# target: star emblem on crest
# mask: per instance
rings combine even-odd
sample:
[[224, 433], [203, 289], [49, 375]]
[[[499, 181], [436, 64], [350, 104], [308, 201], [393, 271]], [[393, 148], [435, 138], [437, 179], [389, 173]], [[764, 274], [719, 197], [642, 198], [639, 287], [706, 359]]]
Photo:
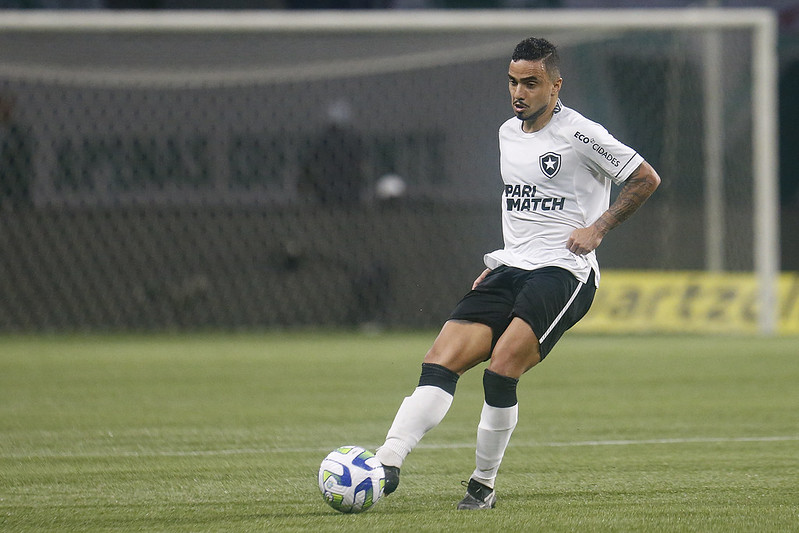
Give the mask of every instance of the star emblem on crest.
[[542, 171], [548, 178], [552, 178], [559, 172], [561, 165], [561, 155], [553, 152], [547, 152], [539, 157], [539, 164]]

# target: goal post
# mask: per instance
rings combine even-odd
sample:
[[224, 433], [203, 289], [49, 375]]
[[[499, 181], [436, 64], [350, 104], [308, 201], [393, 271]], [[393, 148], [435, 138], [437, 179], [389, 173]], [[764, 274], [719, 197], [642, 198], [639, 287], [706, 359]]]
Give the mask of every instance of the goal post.
[[[136, 209], [152, 205], [175, 211], [231, 205], [274, 213], [296, 203], [300, 160], [311, 135], [320, 127], [325, 101], [332, 93], [366, 105], [354, 110], [370, 141], [363, 146], [371, 176], [398, 175], [405, 179], [410, 210], [445, 204], [441, 216], [461, 216], [468, 205], [472, 222], [480, 227], [494, 213], [480, 199], [490, 195], [495, 150], [490, 135], [505, 116], [501, 65], [520, 36], [538, 34], [553, 38], [568, 58], [565, 91], [580, 111], [608, 126], [620, 139], [656, 161], [664, 179], [664, 200], [652, 198], [663, 235], [656, 239], [664, 251], [610, 244], [610, 267], [753, 271], [758, 281], [758, 328], [763, 335], [777, 332], [779, 276], [776, 15], [768, 9], [683, 9], [367, 11], [343, 12], [224, 11], [202, 12], [7, 11], [0, 13], [0, 44], [7, 55], [0, 65], [0, 89], [13, 92], [31, 129], [36, 160], [31, 166], [30, 200], [35, 209], [73, 209], [100, 225], [99, 210], [115, 207], [126, 212], [119, 225], [152, 223], [135, 219]], [[75, 303], [62, 300], [107, 283], [133, 315], [146, 313], [148, 279], [132, 281], [133, 290], [109, 278], [106, 282], [59, 291], [64, 314], [44, 320], [59, 323]], [[201, 319], [220, 325], [279, 323], [286, 314], [248, 316], [244, 308], [235, 318], [223, 313]], [[211, 300], [239, 289], [218, 287], [216, 274], [202, 274], [192, 287]], [[97, 257], [96, 270], [124, 268], [131, 251], [120, 251], [116, 258]], [[275, 234], [286, 264], [292, 264], [292, 243]], [[43, 221], [29, 230], [47, 234], [41, 242], [57, 240]], [[635, 106], [648, 105], [647, 93], [659, 100], [644, 117]], [[640, 147], [636, 134], [647, 128], [658, 131]], [[622, 75], [632, 65], [631, 76], [652, 77], [636, 86]], [[446, 258], [466, 256], [465, 249], [440, 251]], [[477, 237], [480, 245], [496, 239], [496, 234], [486, 231]], [[101, 311], [86, 310], [84, 323], [90, 326]], [[685, 233], [697, 224], [704, 229], [685, 243]], [[172, 321], [180, 304], [170, 300], [166, 313]], [[240, 229], [239, 212], [226, 222]], [[291, 93], [307, 99], [306, 107], [292, 100]], [[232, 299], [260, 292], [244, 288]], [[452, 87], [457, 78], [470, 77], [463, 87]], [[219, 258], [219, 273], [233, 269]], [[647, 238], [623, 226], [632, 239]], [[420, 244], [406, 235], [408, 250]], [[181, 275], [176, 294], [191, 275]], [[228, 246], [236, 233], [219, 237]], [[12, 265], [5, 268], [21, 274], [26, 268]], [[470, 136], [447, 128], [481, 132]], [[16, 328], [25, 320], [6, 318]], [[619, 93], [633, 91], [628, 103]], [[401, 228], [407, 212], [396, 217]], [[291, 228], [289, 213], [280, 218]], [[682, 184], [669, 190], [670, 179]]]
[[776, 333], [778, 316], [777, 279], [780, 269], [779, 238], [779, 223], [777, 133], [777, 33], [775, 17], [766, 15], [755, 30], [753, 47], [755, 51], [753, 108], [754, 138], [753, 178], [755, 182], [755, 244], [754, 253], [756, 269], [760, 286], [760, 331], [765, 334]]

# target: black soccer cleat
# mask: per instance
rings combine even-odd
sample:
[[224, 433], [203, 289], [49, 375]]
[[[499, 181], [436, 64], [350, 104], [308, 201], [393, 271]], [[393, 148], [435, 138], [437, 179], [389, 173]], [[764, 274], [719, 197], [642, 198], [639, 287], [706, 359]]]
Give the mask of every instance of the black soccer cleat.
[[496, 495], [494, 490], [487, 486], [471, 478], [468, 483], [464, 481], [462, 484], [467, 487], [467, 492], [465, 497], [457, 505], [457, 510], [467, 510], [490, 509], [494, 508], [496, 504]]
[[395, 466], [391, 466], [383, 465], [385, 476], [385, 482], [383, 492], [384, 495], [388, 495], [394, 492], [397, 488], [399, 484], [400, 468]]

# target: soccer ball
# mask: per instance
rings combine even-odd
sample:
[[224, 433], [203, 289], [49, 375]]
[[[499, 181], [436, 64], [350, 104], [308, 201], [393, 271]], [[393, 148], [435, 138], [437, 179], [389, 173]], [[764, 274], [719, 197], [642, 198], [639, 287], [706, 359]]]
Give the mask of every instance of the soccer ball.
[[385, 481], [385, 474], [382, 465], [372, 452], [358, 446], [342, 446], [328, 454], [321, 464], [318, 475], [318, 485], [324, 499], [332, 508], [343, 513], [358, 513], [368, 510], [382, 497]]

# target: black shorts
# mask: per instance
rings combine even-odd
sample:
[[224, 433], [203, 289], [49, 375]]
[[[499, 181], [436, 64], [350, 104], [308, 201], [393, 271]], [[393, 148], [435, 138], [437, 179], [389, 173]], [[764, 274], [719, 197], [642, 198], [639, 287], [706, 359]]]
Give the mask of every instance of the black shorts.
[[587, 283], [581, 283], [570, 271], [557, 267], [546, 267], [531, 271], [501, 265], [490, 272], [479, 285], [464, 296], [450, 315], [450, 319], [482, 323], [491, 327], [493, 334], [492, 349], [514, 317], [519, 317], [530, 325], [540, 344], [540, 355], [543, 360], [562, 335], [585, 315], [592, 304], [595, 292], [594, 271], [590, 276]]

